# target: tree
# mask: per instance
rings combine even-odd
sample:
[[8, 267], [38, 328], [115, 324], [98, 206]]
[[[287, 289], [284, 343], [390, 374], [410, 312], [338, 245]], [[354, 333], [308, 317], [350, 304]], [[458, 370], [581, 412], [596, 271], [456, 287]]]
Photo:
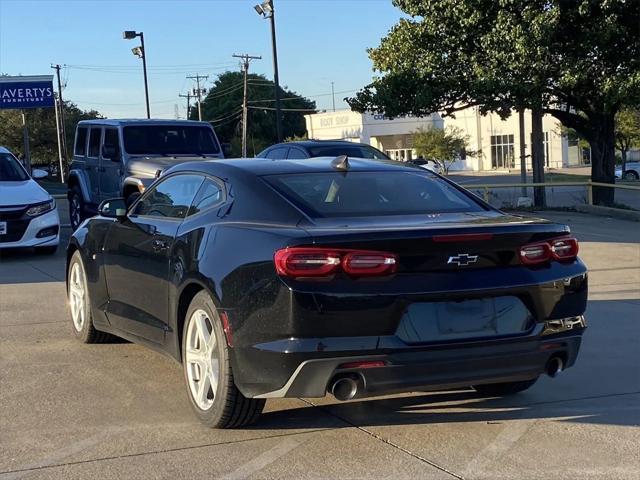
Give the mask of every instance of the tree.
[[[614, 134], [615, 116], [622, 106], [640, 104], [640, 2], [624, 0], [394, 0], [394, 4], [411, 17], [401, 20], [369, 55], [380, 75], [348, 101], [356, 111], [373, 110], [392, 116], [403, 114], [425, 115], [439, 110], [446, 116], [469, 106], [478, 106], [482, 112], [495, 111], [505, 118], [514, 109], [525, 108], [552, 115], [589, 141], [592, 153], [592, 180], [613, 184], [615, 167]], [[601, 204], [613, 203], [613, 188], [594, 188], [594, 202]]]
[[[243, 72], [225, 72], [218, 77], [202, 105], [203, 119], [212, 123], [220, 140], [231, 143], [233, 155], [239, 155], [241, 151], [241, 127], [243, 92]], [[262, 75], [249, 73], [248, 78], [248, 153], [254, 155], [276, 141], [274, 83]], [[283, 100], [282, 124], [284, 137], [303, 136], [306, 132], [304, 115], [315, 112], [315, 103], [285, 88], [280, 88], [280, 95]]]
[[[56, 131], [55, 112], [53, 108], [25, 109], [25, 118], [29, 129], [31, 161], [33, 165], [41, 165], [58, 164], [58, 152]], [[0, 145], [7, 147], [16, 154], [20, 156], [24, 155], [23, 133], [22, 112], [18, 110], [0, 110]], [[68, 148], [68, 155], [72, 156], [72, 151], [76, 125], [81, 120], [101, 118], [100, 113], [94, 110], [84, 111], [71, 102], [65, 100], [64, 105], [66, 140]]]
[[421, 129], [414, 133], [413, 142], [413, 146], [417, 154], [429, 159], [439, 160], [444, 165], [445, 171], [448, 174], [451, 165], [463, 155], [474, 156], [475, 152], [468, 151], [468, 146], [469, 136], [464, 134], [463, 130], [454, 126], [450, 126], [445, 129], [436, 128], [426, 129]]
[[621, 153], [622, 163], [622, 174], [626, 171], [627, 153], [631, 148], [637, 147], [640, 148], [640, 109], [623, 108], [616, 116], [616, 146]]

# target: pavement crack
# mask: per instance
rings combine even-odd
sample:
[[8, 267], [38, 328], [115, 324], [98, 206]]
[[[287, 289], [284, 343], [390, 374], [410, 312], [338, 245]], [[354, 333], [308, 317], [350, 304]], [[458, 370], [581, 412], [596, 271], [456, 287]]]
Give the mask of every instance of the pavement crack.
[[459, 480], [465, 480], [464, 477], [429, 459], [413, 452], [389, 440], [366, 428], [356, 424], [345, 418], [330, 411], [324, 407], [302, 398], [298, 398], [303, 402], [313, 407], [317, 408], [323, 412], [338, 419], [355, 428], [377, 440], [382, 442], [406, 454], [443, 472]]
[[285, 437], [289, 437], [333, 430], [335, 428], [320, 428], [300, 432], [276, 434], [259, 437], [253, 437], [245, 439], [209, 443], [183, 447], [179, 447], [140, 452], [130, 454], [116, 455], [82, 460], [35, 466], [4, 471], [0, 471], [0, 478], [7, 476], [10, 478], [14, 474], [27, 472], [44, 470], [61, 467], [79, 465], [105, 461], [116, 460], [141, 457], [151, 455], [170, 453], [193, 450], [210, 447], [238, 444], [253, 441], [264, 440]]

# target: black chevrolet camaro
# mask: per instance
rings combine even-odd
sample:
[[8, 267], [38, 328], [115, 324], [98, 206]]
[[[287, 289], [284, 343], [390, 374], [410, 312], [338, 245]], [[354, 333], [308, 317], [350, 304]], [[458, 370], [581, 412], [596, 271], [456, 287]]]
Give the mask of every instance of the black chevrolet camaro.
[[67, 286], [75, 336], [87, 343], [106, 341], [112, 334], [166, 353], [182, 364], [189, 398], [198, 418], [211, 427], [233, 427], [247, 424], [259, 417], [267, 397], [321, 397], [331, 392], [339, 401], [394, 392], [472, 387], [481, 395], [507, 395], [529, 388], [542, 373], [553, 376], [575, 363], [585, 325], [583, 316], [587, 298], [587, 269], [577, 256], [578, 244], [566, 225], [502, 213], [447, 179], [418, 167], [391, 162], [340, 157], [299, 160], [234, 159], [183, 163], [169, 170], [128, 208], [121, 198], [103, 202], [98, 216], [84, 222], [73, 235], [68, 248]]

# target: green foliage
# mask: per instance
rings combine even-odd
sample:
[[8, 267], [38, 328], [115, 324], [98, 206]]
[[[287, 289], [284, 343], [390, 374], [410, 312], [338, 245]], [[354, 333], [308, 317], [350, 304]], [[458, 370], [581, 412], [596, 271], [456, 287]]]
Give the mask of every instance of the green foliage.
[[[58, 163], [58, 151], [56, 131], [55, 112], [54, 108], [40, 108], [38, 109], [26, 109], [25, 112], [27, 125], [29, 129], [31, 161], [32, 165], [46, 165]], [[0, 110], [0, 145], [7, 147], [18, 156], [24, 156], [23, 133], [22, 112], [18, 110]], [[83, 111], [71, 102], [64, 101], [64, 110], [68, 156], [71, 155], [77, 121], [102, 117], [97, 111]]]
[[450, 126], [445, 129], [432, 128], [430, 129], [421, 129], [414, 133], [413, 140], [413, 146], [417, 154], [429, 159], [438, 160], [443, 163], [447, 172], [450, 166], [460, 157], [462, 153], [469, 156], [474, 156], [475, 152], [468, 151], [469, 136], [465, 134], [463, 130], [454, 126]]
[[[221, 142], [231, 142], [234, 157], [241, 154], [241, 119], [243, 96], [243, 72], [225, 72], [218, 77], [202, 105], [203, 119], [212, 123]], [[260, 107], [275, 108], [274, 93], [274, 83], [262, 75], [249, 73], [248, 78], [248, 96], [249, 102], [247, 151], [249, 156], [253, 156], [276, 141], [275, 114], [274, 110], [261, 109]], [[283, 109], [303, 109], [309, 111], [283, 111], [282, 118], [283, 134], [284, 138], [304, 135], [306, 131], [304, 115], [315, 111], [315, 103], [285, 88], [280, 88]]]
[[640, 148], [640, 108], [625, 108], [620, 110], [616, 116], [616, 147], [621, 151], [623, 158], [626, 158], [626, 152], [632, 148]]
[[424, 115], [438, 111], [448, 114], [475, 104], [484, 112], [492, 110], [506, 117], [513, 108], [542, 108], [542, 112], [551, 114], [591, 143], [594, 180], [613, 182], [614, 168], [614, 117], [622, 105], [638, 105], [640, 101], [640, 1], [622, 0], [394, 0], [394, 4], [407, 14], [369, 54], [380, 75], [348, 102], [357, 111], [371, 110], [394, 116], [405, 114]]

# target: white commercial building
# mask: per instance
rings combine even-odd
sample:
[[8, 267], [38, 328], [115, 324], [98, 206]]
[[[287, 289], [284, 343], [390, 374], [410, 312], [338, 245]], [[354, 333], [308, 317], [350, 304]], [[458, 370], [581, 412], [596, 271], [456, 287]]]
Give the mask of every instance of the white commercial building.
[[347, 110], [341, 110], [334, 112], [328, 112], [305, 115], [308, 138], [312, 139], [325, 140], [340, 139], [369, 144], [385, 152], [392, 158], [405, 161], [416, 157], [413, 147], [413, 133], [420, 129], [443, 128], [442, 118], [437, 114], [424, 117], [417, 117], [407, 116], [397, 117], [392, 120], [382, 115], [367, 113], [362, 114]]
[[[369, 144], [385, 152], [392, 158], [399, 160], [408, 160], [417, 156], [413, 146], [413, 134], [420, 129], [458, 127], [469, 137], [469, 151], [480, 152], [474, 157], [461, 152], [461, 157], [450, 169], [455, 170], [489, 171], [494, 170], [520, 170], [520, 149], [518, 116], [516, 112], [508, 118], [503, 120], [496, 114], [481, 115], [475, 107], [456, 112], [455, 117], [444, 118], [437, 114], [424, 117], [404, 116], [390, 119], [382, 115], [367, 113], [362, 114], [346, 110], [306, 115], [307, 131], [309, 138], [322, 140], [343, 139]], [[589, 151], [581, 149], [576, 142], [572, 142], [563, 132], [560, 122], [550, 115], [544, 115], [543, 122], [545, 165], [549, 168], [559, 168], [568, 166], [589, 164]], [[527, 167], [531, 169], [531, 116], [528, 110], [525, 114], [525, 125], [524, 132]]]

